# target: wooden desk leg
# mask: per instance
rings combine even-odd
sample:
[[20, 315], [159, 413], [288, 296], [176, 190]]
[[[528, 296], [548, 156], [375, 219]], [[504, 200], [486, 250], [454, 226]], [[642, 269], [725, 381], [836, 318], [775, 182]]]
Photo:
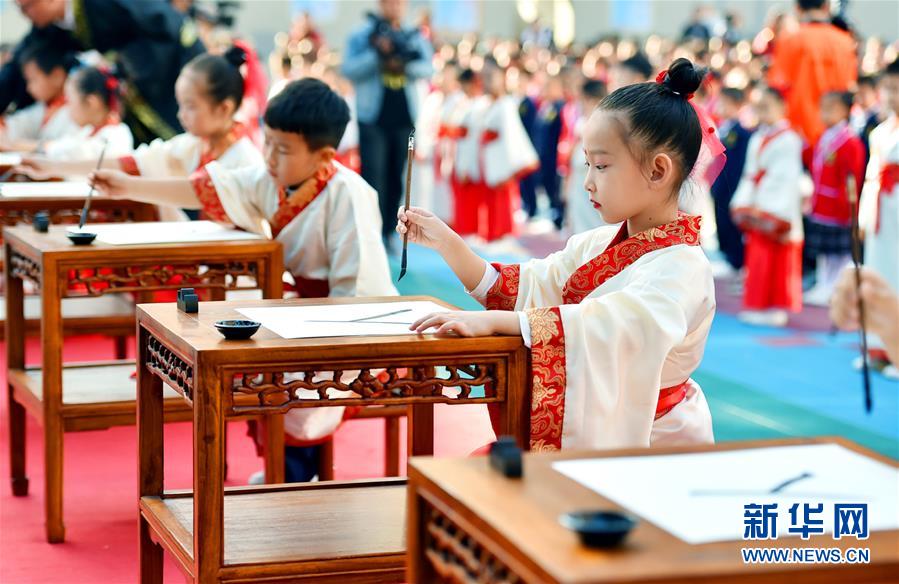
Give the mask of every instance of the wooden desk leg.
[[231, 390], [230, 385], [223, 388], [222, 380], [214, 365], [204, 364], [202, 360], [195, 365], [193, 396], [194, 437], [193, 444], [193, 499], [194, 503], [193, 524], [194, 572], [195, 581], [203, 584], [217, 582], [219, 569], [224, 565], [224, 485], [223, 466], [224, 452], [223, 435], [224, 431], [223, 392]]
[[285, 482], [285, 469], [284, 450], [285, 446], [284, 431], [284, 415], [269, 415], [260, 417], [259, 423], [262, 427], [264, 464], [265, 470], [265, 479], [267, 484], [279, 484]]
[[[8, 268], [5, 272], [5, 295], [6, 309], [5, 336], [7, 356], [7, 370], [24, 368], [25, 362], [24, 298], [23, 281], [13, 276]], [[8, 395], [10, 464], [10, 474], [13, 496], [27, 496], [29, 484], [26, 472], [26, 413], [24, 407], [15, 400], [12, 386], [7, 384]], [[8, 245], [5, 245], [5, 258], [11, 257], [11, 251]]]
[[409, 456], [432, 456], [434, 451], [434, 404], [416, 404], [409, 406], [408, 423], [408, 436], [407, 440]]
[[399, 449], [400, 417], [384, 417], [385, 425], [385, 476], [390, 477], [394, 477], [399, 476], [400, 472], [399, 466], [400, 464]]
[[62, 351], [61, 286], [57, 267], [54, 262], [44, 261], [41, 288], [42, 308], [41, 329], [43, 389], [45, 487], [46, 536], [49, 543], [59, 543], [64, 541], [65, 533], [63, 518], [63, 445], [64, 428], [61, 411], [62, 401]]
[[530, 406], [531, 400], [529, 354], [527, 349], [521, 348], [509, 359], [508, 370], [508, 377], [506, 381], [506, 400], [500, 404], [500, 426], [502, 434], [516, 437], [520, 447], [525, 450], [529, 450], [530, 444]]
[[[138, 499], [144, 496], [162, 496], [164, 488], [164, 479], [163, 388], [161, 379], [146, 368], [148, 360], [148, 350], [147, 343], [149, 336], [145, 329], [139, 327], [138, 336], [138, 375], [137, 414], [136, 429], [138, 437], [139, 483]], [[152, 540], [148, 523], [139, 510], [139, 559], [141, 584], [161, 584], [163, 580], [163, 549]]]

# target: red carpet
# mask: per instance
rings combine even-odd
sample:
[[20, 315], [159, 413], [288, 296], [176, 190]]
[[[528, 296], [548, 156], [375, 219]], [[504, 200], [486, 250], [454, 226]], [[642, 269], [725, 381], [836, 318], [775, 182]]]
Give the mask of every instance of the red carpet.
[[[121, 427], [103, 431], [68, 433], [65, 438], [65, 495], [64, 506], [67, 542], [53, 545], [46, 543], [43, 525], [43, 446], [41, 429], [34, 419], [28, 418], [27, 468], [30, 479], [30, 495], [23, 498], [12, 497], [9, 482], [8, 422], [5, 397], [0, 403], [0, 482], [0, 580], [3, 584], [36, 583], [58, 583], [123, 584], [137, 582], [136, 437], [134, 427]], [[346, 423], [336, 435], [336, 478], [341, 479], [383, 476], [383, 422], [379, 420], [358, 420]], [[493, 438], [484, 406], [437, 407], [435, 454], [464, 456]], [[191, 484], [191, 429], [189, 423], [166, 425], [166, 488], [189, 488]], [[244, 423], [231, 423], [229, 429], [228, 456], [230, 485], [245, 484], [246, 478], [262, 466], [245, 434]], [[112, 343], [99, 336], [66, 340], [65, 360], [70, 361], [112, 358]], [[165, 581], [181, 583], [184, 579], [173, 563], [167, 559]], [[5, 346], [0, 342], [0, 375], [5, 388]], [[33, 341], [29, 343], [29, 362], [36, 362], [40, 346]]]

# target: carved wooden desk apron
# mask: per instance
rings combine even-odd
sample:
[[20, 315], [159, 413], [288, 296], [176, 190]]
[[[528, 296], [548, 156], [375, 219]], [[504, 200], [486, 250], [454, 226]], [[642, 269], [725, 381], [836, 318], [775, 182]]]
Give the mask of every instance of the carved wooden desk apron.
[[[46, 525], [48, 542], [60, 542], [65, 538], [62, 510], [63, 432], [102, 429], [113, 426], [134, 424], [136, 402], [133, 360], [63, 366], [61, 301], [69, 296], [98, 297], [123, 294], [145, 295], [155, 291], [178, 289], [186, 277], [193, 288], [210, 290], [213, 295], [222, 297], [227, 290], [261, 288], [265, 298], [280, 298], [282, 290], [283, 252], [280, 243], [262, 240], [196, 242], [183, 246], [171, 244], [111, 245], [96, 242], [88, 246], [74, 246], [66, 239], [64, 226], [51, 226], [49, 233], [37, 233], [29, 226], [22, 225], [4, 229], [6, 258], [7, 365], [12, 489], [16, 496], [25, 496], [29, 490], [25, 469], [25, 410], [29, 411], [44, 427], [44, 444]], [[38, 289], [41, 297], [41, 336], [42, 360], [39, 367], [25, 367], [23, 281]], [[172, 391], [165, 401], [166, 420], [190, 420], [192, 410]], [[283, 463], [280, 471], [273, 471], [271, 481], [283, 478]]]
[[[297, 576], [330, 581], [399, 582], [405, 578], [405, 480], [401, 479], [223, 488], [223, 424], [230, 416], [284, 412], [292, 408], [344, 405], [404, 404], [409, 406], [409, 454], [428, 455], [433, 453], [433, 404], [497, 404], [503, 431], [525, 443], [528, 431], [527, 351], [519, 337], [464, 338], [406, 335], [400, 336], [285, 339], [264, 328], [247, 341], [225, 341], [212, 326], [216, 320], [242, 318], [236, 309], [258, 306], [301, 306], [416, 300], [406, 298], [218, 302], [201, 304], [199, 314], [180, 314], [172, 304], [138, 305], [139, 350], [138, 417], [140, 480], [140, 547], [141, 583], [161, 583], [164, 550], [171, 554], [191, 582], [283, 582]], [[177, 390], [194, 411], [193, 492], [163, 492], [163, 384]], [[349, 390], [349, 397], [330, 398], [328, 389]], [[300, 399], [300, 389], [317, 391], [318, 399]], [[344, 372], [355, 372], [348, 384]], [[273, 422], [269, 431], [282, 431]]]
[[[53, 196], [3, 196], [0, 182], [0, 227], [32, 223], [36, 213], [47, 212], [51, 224], [77, 224], [85, 197]], [[111, 302], [75, 302], [70, 310], [64, 311], [64, 333], [68, 335], [94, 333], [104, 334], [116, 337], [121, 346], [124, 341], [123, 337], [133, 335], [133, 316], [125, 317], [120, 310], [106, 310]], [[158, 217], [155, 206], [133, 201], [112, 199], [94, 195], [88, 219], [90, 223], [154, 221]], [[40, 307], [38, 298], [27, 297], [26, 301], [27, 331], [29, 335], [40, 333]], [[5, 318], [5, 310], [0, 306], [3, 315], [0, 319], [0, 340], [4, 339], [5, 329], [2, 323]], [[5, 264], [0, 254], [0, 269]]]

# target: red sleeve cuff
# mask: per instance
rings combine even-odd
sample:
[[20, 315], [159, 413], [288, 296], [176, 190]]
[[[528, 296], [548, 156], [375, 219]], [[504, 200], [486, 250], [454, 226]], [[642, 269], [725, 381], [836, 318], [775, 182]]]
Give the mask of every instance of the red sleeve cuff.
[[485, 307], [489, 310], [505, 310], [510, 311], [514, 310], [516, 303], [518, 294], [520, 278], [520, 265], [516, 264], [510, 265], [504, 265], [495, 263], [491, 264], [499, 273], [499, 277], [487, 294], [485, 301]]
[[213, 182], [208, 172], [205, 167], [201, 167], [191, 175], [190, 179], [191, 185], [202, 207], [203, 212], [210, 220], [223, 222], [228, 221], [228, 217], [218, 195]]
[[122, 171], [130, 175], [136, 176], [140, 176], [141, 174], [135, 158], [132, 156], [124, 156], [119, 158], [119, 163]]

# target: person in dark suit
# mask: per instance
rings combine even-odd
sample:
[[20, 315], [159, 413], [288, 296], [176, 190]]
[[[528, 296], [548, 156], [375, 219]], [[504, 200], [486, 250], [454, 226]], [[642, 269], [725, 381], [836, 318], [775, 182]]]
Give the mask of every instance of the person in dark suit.
[[742, 176], [748, 144], [751, 132], [742, 126], [738, 118], [739, 112], [745, 101], [744, 91], [734, 88], [723, 88], [718, 103], [718, 115], [722, 121], [719, 127], [719, 136], [726, 149], [727, 160], [724, 168], [712, 186], [711, 192], [715, 205], [717, 232], [721, 251], [730, 265], [738, 271], [743, 265], [743, 235], [733, 221], [730, 211], [730, 203]]
[[[519, 115], [526, 132], [531, 140], [532, 145], [536, 148], [536, 130], [538, 107], [536, 99], [527, 93], [531, 80], [531, 73], [523, 67], [519, 69], [518, 86], [520, 99], [519, 108]], [[522, 208], [527, 214], [529, 220], [535, 216], [537, 209], [537, 195], [536, 190], [538, 182], [538, 177], [536, 173], [532, 173], [521, 179], [519, 185], [522, 202]]]
[[148, 142], [157, 137], [168, 139], [184, 131], [177, 119], [178, 106], [175, 99], [174, 84], [182, 68], [189, 60], [205, 51], [190, 21], [167, 2], [161, 1], [105, 0], [16, 0], [22, 12], [33, 23], [33, 29], [15, 46], [12, 59], [0, 69], [0, 114], [13, 105], [20, 109], [34, 102], [26, 90], [18, 58], [27, 47], [37, 42], [48, 42], [62, 50], [80, 52], [94, 49], [101, 53], [116, 52], [118, 74], [125, 80], [122, 98], [123, 120], [130, 128], [137, 142]]

